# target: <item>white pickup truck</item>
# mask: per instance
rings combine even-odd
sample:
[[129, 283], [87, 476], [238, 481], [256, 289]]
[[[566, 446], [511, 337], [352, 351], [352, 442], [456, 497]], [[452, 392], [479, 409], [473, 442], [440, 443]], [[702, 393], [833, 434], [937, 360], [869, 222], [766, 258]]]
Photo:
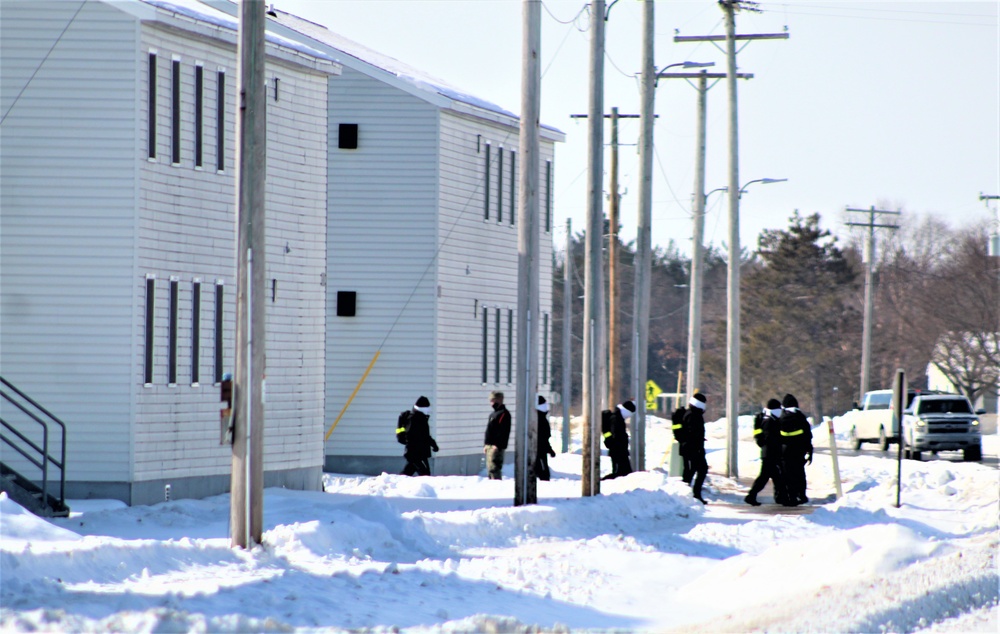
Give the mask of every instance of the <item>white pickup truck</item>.
[[[903, 447], [905, 456], [920, 459], [922, 451], [961, 450], [966, 461], [977, 461], [981, 459], [981, 436], [977, 414], [982, 414], [984, 410], [974, 411], [967, 398], [961, 395], [909, 390], [904, 415], [905, 442]], [[861, 408], [847, 413], [844, 420], [850, 425], [849, 431], [852, 447], [857, 451], [865, 442], [876, 442], [883, 451], [888, 450], [889, 444], [899, 443], [899, 422], [892, 408], [892, 390], [876, 390], [866, 393]]]

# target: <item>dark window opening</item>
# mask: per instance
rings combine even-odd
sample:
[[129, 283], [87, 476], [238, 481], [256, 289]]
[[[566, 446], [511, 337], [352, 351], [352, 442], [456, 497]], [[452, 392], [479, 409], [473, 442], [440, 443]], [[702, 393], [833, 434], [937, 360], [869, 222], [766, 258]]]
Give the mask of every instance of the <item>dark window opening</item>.
[[513, 371], [513, 313], [514, 313], [513, 309], [508, 309], [507, 340], [507, 382], [508, 384], [512, 383]]
[[498, 171], [497, 194], [497, 223], [503, 223], [503, 187], [504, 165], [504, 151], [502, 147], [498, 149]]
[[359, 125], [351, 123], [340, 123], [338, 129], [338, 147], [341, 149], [358, 149], [358, 141]]
[[[225, 165], [225, 109], [226, 87], [226, 75], [224, 71], [219, 71], [217, 76], [218, 78], [217, 99], [216, 144], [217, 171], [224, 171]], [[220, 376], [217, 382], [222, 380]]]
[[173, 385], [177, 384], [177, 364], [178, 330], [179, 292], [179, 284], [177, 280], [170, 280], [169, 313], [168, 354], [168, 384]]
[[548, 384], [548, 358], [549, 354], [548, 350], [549, 340], [549, 314], [543, 314], [543, 327], [542, 336], [543, 340], [541, 360], [542, 373], [541, 382], [543, 384]]
[[545, 178], [546, 186], [546, 197], [545, 208], [546, 212], [545, 223], [545, 232], [551, 232], [552, 224], [552, 205], [553, 201], [552, 192], [552, 161], [546, 161], [546, 174]]
[[172, 60], [172, 117], [171, 126], [172, 130], [171, 147], [172, 164], [180, 164], [180, 156], [181, 96], [181, 64], [179, 60]]
[[156, 115], [156, 106], [157, 56], [155, 53], [150, 53], [148, 57], [148, 94], [147, 105], [148, 109], [147, 116], [148, 133], [147, 142], [148, 158], [152, 159], [156, 159], [156, 128], [157, 124]]
[[195, 66], [195, 167], [202, 167], [203, 163], [203, 116], [204, 98], [203, 93], [204, 87], [203, 66]]
[[491, 146], [488, 142], [485, 146], [485, 160], [484, 203], [484, 219], [489, 221], [490, 215], [490, 176]]
[[500, 361], [501, 339], [501, 308], [495, 308], [495, 330], [494, 353], [494, 383], [500, 383]]
[[196, 386], [200, 381], [200, 311], [201, 282], [195, 281], [192, 287], [192, 327], [191, 350], [191, 383]]
[[223, 375], [223, 365], [224, 361], [223, 354], [223, 317], [224, 285], [217, 282], [215, 292], [215, 330], [214, 334], [215, 338], [214, 347], [214, 383], [221, 383]]
[[275, 102], [279, 101], [279, 86], [280, 78], [276, 77], [274, 77], [274, 98]]
[[145, 323], [144, 362], [143, 380], [145, 385], [151, 385], [153, 381], [154, 349], [154, 319], [155, 297], [155, 278], [147, 275], [146, 282]]
[[482, 353], [481, 374], [482, 384], [488, 383], [488, 308], [484, 306], [482, 316]]
[[516, 154], [514, 150], [510, 150], [510, 167], [511, 171], [510, 192], [510, 224], [514, 225], [515, 223], [517, 202], [516, 195], [517, 174], [516, 169]]

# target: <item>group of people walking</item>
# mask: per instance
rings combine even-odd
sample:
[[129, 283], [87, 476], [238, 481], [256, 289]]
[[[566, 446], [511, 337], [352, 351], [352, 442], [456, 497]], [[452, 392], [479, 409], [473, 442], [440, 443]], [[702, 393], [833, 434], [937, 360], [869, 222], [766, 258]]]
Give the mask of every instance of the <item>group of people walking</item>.
[[[793, 507], [807, 502], [805, 465], [811, 463], [813, 452], [811, 428], [794, 395], [786, 394], [782, 401], [771, 398], [754, 420], [754, 438], [761, 450], [761, 469], [744, 501], [752, 506], [759, 506], [758, 495], [770, 480], [773, 484], [775, 503]], [[699, 392], [693, 395], [685, 408], [676, 409], [671, 418], [673, 435], [679, 446], [683, 463], [682, 480], [691, 486], [693, 497], [706, 505], [702, 492], [708, 469], [705, 450], [705, 427], [706, 395]], [[440, 449], [431, 434], [429, 425], [430, 401], [421, 395], [411, 409], [400, 413], [396, 431], [397, 440], [406, 446], [404, 475], [431, 475], [429, 457]], [[628, 421], [637, 409], [634, 400], [626, 400], [611, 410], [603, 410], [601, 425], [603, 440], [612, 464], [612, 470], [603, 480], [625, 476], [632, 472], [629, 451]], [[511, 428], [511, 416], [504, 404], [504, 393], [494, 390], [488, 397], [492, 410], [487, 421], [484, 439], [484, 453], [489, 479], [502, 479], [502, 471]], [[549, 405], [540, 394], [536, 401], [538, 443], [534, 468], [535, 476], [542, 481], [551, 479], [547, 457], [557, 455], [550, 443], [551, 429], [548, 420]]]
[[780, 402], [773, 398], [768, 401], [762, 412], [755, 417], [754, 428], [754, 437], [761, 450], [761, 470], [744, 501], [753, 506], [761, 505], [757, 497], [770, 479], [773, 485], [775, 503], [787, 506], [796, 506], [807, 502], [805, 465], [812, 463], [813, 451], [811, 428], [805, 416], [798, 407], [798, 402], [794, 395], [787, 393]]

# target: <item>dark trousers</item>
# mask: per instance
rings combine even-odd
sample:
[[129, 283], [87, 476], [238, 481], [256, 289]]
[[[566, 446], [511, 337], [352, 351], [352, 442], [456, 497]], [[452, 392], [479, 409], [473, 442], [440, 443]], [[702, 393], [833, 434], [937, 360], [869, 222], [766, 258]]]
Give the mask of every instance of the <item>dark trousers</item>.
[[806, 490], [807, 484], [805, 472], [805, 456], [798, 453], [786, 454], [784, 457], [784, 468], [783, 472], [784, 476], [785, 488], [787, 492], [788, 502], [792, 503], [803, 502], [806, 498]]
[[550, 470], [547, 461], [548, 455], [544, 451], [540, 450], [536, 459], [535, 466], [535, 475], [539, 480], [548, 481], [550, 480]]
[[624, 448], [613, 448], [609, 450], [609, 454], [612, 464], [612, 472], [603, 478], [605, 480], [624, 476], [630, 474], [632, 470], [627, 446]]
[[405, 454], [404, 455], [407, 461], [407, 462], [401, 474], [409, 476], [420, 475], [431, 476], [428, 458], [417, 459]]
[[705, 455], [704, 447], [693, 448], [689, 453], [692, 462], [693, 476], [692, 491], [694, 497], [701, 498], [702, 487], [707, 475], [708, 467]]
[[778, 458], [766, 457], [762, 457], [760, 473], [754, 482], [749, 492], [748, 497], [755, 500], [757, 495], [765, 486], [770, 479], [773, 484], [775, 502], [779, 503], [785, 498], [783, 477], [781, 471], [781, 462]]
[[690, 456], [690, 449], [686, 443], [680, 443], [679, 448], [680, 454], [682, 461], [682, 481], [688, 484], [692, 483], [694, 473], [693, 462]]

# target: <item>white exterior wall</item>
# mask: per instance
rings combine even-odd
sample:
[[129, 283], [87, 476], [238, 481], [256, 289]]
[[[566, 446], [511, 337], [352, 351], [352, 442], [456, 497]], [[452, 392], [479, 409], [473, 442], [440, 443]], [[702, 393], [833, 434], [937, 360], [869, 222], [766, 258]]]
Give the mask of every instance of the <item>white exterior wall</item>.
[[[437, 327], [438, 391], [448, 395], [436, 412], [440, 456], [480, 454], [486, 421], [491, 409], [487, 399], [491, 390], [504, 391], [506, 408], [516, 413], [517, 311], [518, 277], [517, 173], [520, 168], [519, 130], [443, 110], [441, 146], [441, 200], [439, 230], [439, 294]], [[549, 315], [548, 355], [551, 356], [551, 303], [552, 237], [545, 225], [546, 161], [552, 159], [553, 143], [543, 141], [541, 150], [539, 212], [540, 252], [540, 312]], [[486, 143], [490, 145], [489, 219], [485, 218]], [[487, 328], [486, 382], [482, 381], [483, 311], [488, 311]], [[544, 317], [538, 323], [537, 359], [542, 355]], [[499, 363], [496, 352], [497, 332], [496, 311], [500, 308]], [[515, 183], [513, 205], [511, 197], [511, 179]], [[513, 428], [508, 450], [514, 449]], [[548, 385], [541, 385], [540, 390], [547, 393]], [[512, 165], [511, 150], [517, 155]], [[516, 223], [510, 223], [512, 210]]]
[[[325, 447], [326, 455], [350, 459], [356, 456], [383, 456], [398, 460], [401, 452], [394, 435], [397, 414], [424, 394], [437, 406], [433, 375], [434, 346], [433, 329], [437, 187], [437, 114], [434, 106], [345, 65], [342, 76], [329, 85], [329, 210], [327, 234], [329, 264], [327, 281], [326, 422], [328, 429], [344, 412]], [[338, 149], [339, 126], [343, 123], [359, 124], [358, 149]], [[357, 312], [355, 317], [337, 317], [337, 291], [357, 292]], [[381, 354], [347, 410], [343, 409], [378, 349]]]
[[[132, 380], [138, 386], [133, 477], [134, 481], [229, 474], [232, 460], [230, 447], [219, 445], [219, 392], [214, 380], [214, 296], [217, 280], [225, 283], [223, 372], [234, 372], [236, 198], [235, 194], [236, 52], [231, 46], [150, 24], [144, 27], [140, 56], [139, 109], [136, 161], [140, 164], [139, 251], [134, 310], [138, 318]], [[323, 402], [324, 288], [322, 284], [325, 259], [326, 77], [268, 60], [268, 152], [266, 204], [267, 258], [267, 393], [265, 424], [265, 471], [320, 466], [323, 460], [318, 440], [322, 424]], [[143, 387], [145, 280], [151, 274], [156, 276], [154, 381]], [[146, 137], [147, 80], [146, 64], [149, 49], [157, 52], [157, 159], [147, 158]], [[182, 82], [181, 162], [171, 164], [171, 61], [180, 57]], [[199, 62], [205, 68], [204, 168], [194, 166], [194, 68]], [[179, 280], [180, 295], [177, 384], [167, 384], [170, 278]], [[201, 381], [191, 382], [192, 284], [201, 280]], [[216, 171], [216, 111], [219, 69], [225, 69], [226, 142], [224, 171]], [[280, 77], [278, 102], [274, 100], [274, 76]]]
[[[76, 480], [128, 480], [129, 468], [133, 341], [136, 173], [135, 154], [138, 25], [129, 17], [102, 3], [87, 3], [73, 19], [80, 3], [50, 2], [4, 2], [0, 27], [0, 168], [0, 373], [66, 422], [68, 429], [67, 477]], [[7, 462], [11, 455], [0, 447], [0, 456]]]

